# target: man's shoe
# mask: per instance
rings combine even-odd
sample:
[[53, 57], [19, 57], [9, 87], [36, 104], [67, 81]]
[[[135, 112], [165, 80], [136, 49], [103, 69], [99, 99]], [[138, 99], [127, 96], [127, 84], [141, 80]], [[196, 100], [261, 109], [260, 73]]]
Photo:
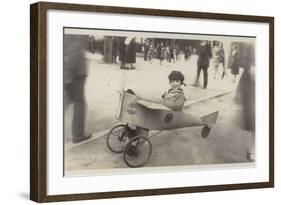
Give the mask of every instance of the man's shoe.
[[90, 133], [89, 135], [85, 135], [81, 137], [77, 137], [72, 139], [72, 142], [76, 144], [77, 143], [79, 143], [86, 140], [90, 139], [92, 137]]

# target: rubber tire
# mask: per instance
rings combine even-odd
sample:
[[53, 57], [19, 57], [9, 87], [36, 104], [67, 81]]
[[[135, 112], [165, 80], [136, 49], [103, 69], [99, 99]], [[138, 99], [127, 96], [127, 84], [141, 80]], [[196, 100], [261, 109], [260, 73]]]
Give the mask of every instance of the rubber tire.
[[115, 153], [122, 153], [124, 149], [125, 148], [120, 149], [116, 149], [110, 144], [110, 140], [113, 136], [112, 134], [114, 130], [118, 128], [122, 128], [123, 126], [124, 130], [124, 131], [121, 133], [125, 135], [122, 137], [127, 137], [126, 134], [127, 136], [126, 131], [126, 126], [128, 126], [124, 124], [120, 124], [115, 126], [109, 131], [109, 132], [107, 136], [106, 143], [107, 143], [107, 147], [110, 148], [108, 149]]
[[[152, 145], [149, 139], [145, 137], [141, 136], [137, 136], [132, 138], [131, 138], [129, 142], [126, 144], [123, 154], [123, 159], [124, 161], [127, 165], [128, 166], [132, 168], [135, 168], [144, 166], [149, 160], [151, 156], [152, 152]], [[149, 149], [149, 153], [147, 159], [143, 162], [139, 164], [135, 165], [136, 164], [131, 164], [128, 160], [127, 158], [128, 154], [127, 154], [129, 149], [131, 148], [131, 143], [135, 141], [136, 140], [140, 140], [138, 139], [142, 139], [148, 143]], [[141, 152], [140, 153], [141, 155]]]
[[207, 138], [209, 135], [211, 128], [207, 127], [209, 126], [204, 126], [201, 131], [201, 135], [203, 138]]

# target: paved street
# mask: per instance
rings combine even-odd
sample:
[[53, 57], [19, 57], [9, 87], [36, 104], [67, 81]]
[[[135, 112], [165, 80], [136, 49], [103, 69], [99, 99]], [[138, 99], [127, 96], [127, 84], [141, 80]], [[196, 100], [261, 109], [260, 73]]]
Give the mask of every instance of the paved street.
[[[123, 168], [127, 167], [123, 161], [122, 154], [117, 154], [110, 152], [106, 146], [106, 132], [115, 125], [123, 122], [118, 122], [114, 117], [118, 106], [119, 98], [118, 90], [122, 89], [122, 80], [126, 76], [125, 85], [125, 89], [130, 88], [134, 90], [139, 96], [153, 100], [159, 100], [164, 91], [169, 88], [167, 75], [173, 70], [180, 70], [185, 76], [188, 86], [183, 88], [188, 101], [194, 101], [234, 90], [237, 84], [232, 82], [230, 73], [223, 79], [213, 79], [213, 70], [211, 66], [209, 69], [209, 83], [207, 89], [191, 86], [196, 76], [196, 55], [187, 61], [182, 60], [175, 63], [165, 63], [162, 67], [156, 58], [152, 63], [144, 61], [139, 57], [137, 60], [136, 69], [127, 71], [119, 70], [119, 64], [104, 64], [102, 60], [102, 56], [97, 54], [88, 54], [89, 70], [89, 74], [86, 84], [87, 117], [86, 124], [86, 129], [88, 133], [93, 133], [94, 138], [88, 141], [88, 142], [76, 145], [72, 145], [71, 140], [71, 131], [70, 127], [72, 112], [72, 106], [67, 107], [65, 118], [65, 165], [66, 175], [78, 173], [80, 169], [90, 173], [98, 169]], [[216, 110], [220, 111], [219, 117], [215, 126], [212, 130], [210, 136], [206, 139], [201, 138], [201, 127], [187, 128], [160, 132], [152, 131], [150, 133], [153, 148], [151, 157], [146, 167], [160, 166], [181, 165], [216, 164], [226, 163], [249, 162], [246, 154], [248, 149], [254, 147], [254, 138], [251, 133], [241, 130], [241, 114], [243, 111], [240, 105], [234, 103], [234, 92], [231, 92], [225, 95], [207, 100], [192, 106], [191, 112], [204, 115]], [[202, 72], [200, 82], [202, 82], [203, 73]], [[220, 68], [220, 75], [223, 73]]]

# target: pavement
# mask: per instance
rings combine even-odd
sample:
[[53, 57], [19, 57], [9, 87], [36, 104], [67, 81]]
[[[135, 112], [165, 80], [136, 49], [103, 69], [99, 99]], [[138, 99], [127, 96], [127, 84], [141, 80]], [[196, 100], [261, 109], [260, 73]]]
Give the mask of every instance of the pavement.
[[[106, 145], [106, 137], [109, 130], [114, 126], [121, 123], [116, 120], [114, 116], [118, 106], [119, 98], [118, 90], [130, 88], [134, 90], [139, 96], [153, 100], [159, 100], [162, 93], [169, 88], [167, 75], [173, 70], [180, 70], [185, 76], [188, 87], [183, 87], [185, 94], [189, 101], [202, 101], [193, 105], [191, 111], [203, 115], [219, 109], [220, 113], [216, 124], [213, 128], [208, 138], [201, 138], [201, 127], [194, 127], [165, 131], [150, 131], [150, 139], [153, 147], [151, 157], [145, 167], [183, 166], [189, 165], [236, 164], [254, 162], [247, 157], [248, 150], [253, 151], [255, 146], [253, 133], [241, 129], [243, 109], [240, 105], [235, 103], [234, 99], [237, 83], [232, 82], [231, 76], [228, 70], [228, 75], [222, 80], [213, 78], [214, 71], [211, 64], [209, 71], [209, 81], [207, 89], [191, 86], [196, 76], [196, 64], [197, 56], [193, 56], [187, 61], [182, 60], [175, 63], [165, 63], [162, 66], [156, 58], [153, 62], [147, 62], [140, 58], [137, 58], [136, 69], [127, 71], [120, 70], [119, 64], [107, 64], [103, 63], [101, 55], [95, 54], [96, 55], [88, 54], [89, 74], [85, 87], [86, 93], [87, 109], [86, 132], [92, 133], [93, 137], [89, 140], [78, 144], [71, 144], [71, 131], [70, 127], [72, 112], [72, 108], [70, 105], [65, 112], [65, 175], [69, 176], [83, 173], [88, 174], [94, 174], [98, 170], [119, 170], [127, 167], [123, 160], [122, 154], [116, 154], [111, 152]], [[199, 81], [202, 82], [203, 72]], [[220, 66], [220, 74], [222, 74], [222, 69]]]

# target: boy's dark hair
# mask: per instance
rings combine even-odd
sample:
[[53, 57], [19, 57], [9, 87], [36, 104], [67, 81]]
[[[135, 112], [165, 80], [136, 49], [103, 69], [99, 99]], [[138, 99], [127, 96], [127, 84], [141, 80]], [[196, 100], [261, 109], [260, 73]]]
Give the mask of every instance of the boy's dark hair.
[[172, 71], [169, 75], [168, 77], [169, 81], [176, 80], [182, 81], [181, 82], [182, 85], [185, 78], [183, 74], [179, 71]]

